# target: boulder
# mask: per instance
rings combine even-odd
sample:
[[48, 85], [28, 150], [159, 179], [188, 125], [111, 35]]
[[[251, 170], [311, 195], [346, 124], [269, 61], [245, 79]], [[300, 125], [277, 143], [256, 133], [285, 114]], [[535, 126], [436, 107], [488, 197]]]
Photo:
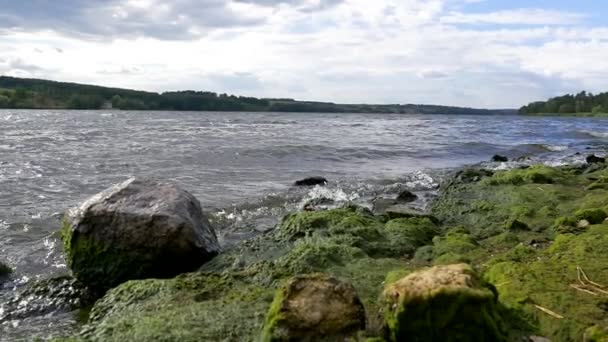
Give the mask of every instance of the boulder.
[[331, 206], [335, 204], [335, 202], [333, 199], [325, 197], [319, 197], [321, 198], [316, 198], [309, 201], [304, 204], [303, 209], [305, 211], [313, 211], [326, 210], [330, 208]]
[[491, 160], [493, 161], [491, 162], [508, 162], [508, 158], [506, 156], [498, 155], [494, 155]]
[[408, 203], [416, 201], [418, 198], [418, 196], [411, 192], [407, 190], [401, 192], [396, 199], [399, 203]]
[[353, 286], [328, 276], [322, 275], [292, 277], [283, 288], [279, 289], [267, 315], [262, 338], [263, 342], [278, 341], [341, 341], [354, 336], [360, 331], [365, 329], [366, 316], [364, 308]]
[[606, 159], [595, 155], [588, 155], [586, 159], [587, 164], [592, 164], [605, 163], [606, 161]]
[[181, 273], [192, 271], [219, 253], [220, 247], [214, 230], [202, 210], [199, 202], [194, 196], [171, 183], [133, 178], [112, 187], [92, 197], [79, 206], [68, 211], [65, 216], [62, 231], [62, 236], [69, 266], [77, 279], [91, 289], [106, 290], [128, 280], [148, 278], [169, 278]]
[[320, 185], [322, 186], [327, 185], [328, 181], [324, 178], [322, 177], [309, 177], [311, 178], [306, 178], [295, 182], [294, 185], [299, 187], [312, 186]]
[[388, 286], [383, 293], [385, 316], [390, 341], [404, 341], [408, 340], [425, 341], [507, 341], [498, 309], [497, 293], [494, 287], [482, 280], [470, 266], [465, 264], [439, 266], [415, 272]]

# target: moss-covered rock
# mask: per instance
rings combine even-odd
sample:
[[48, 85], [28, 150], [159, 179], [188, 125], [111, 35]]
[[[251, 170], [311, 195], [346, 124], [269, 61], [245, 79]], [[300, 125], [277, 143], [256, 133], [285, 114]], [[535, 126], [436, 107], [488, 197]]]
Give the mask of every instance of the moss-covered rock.
[[365, 310], [353, 286], [328, 276], [318, 274], [309, 276], [299, 276], [289, 280], [286, 285], [279, 289], [267, 315], [264, 330], [261, 340], [269, 342], [282, 341], [334, 341], [356, 336], [358, 332], [365, 329]]
[[497, 295], [494, 288], [479, 277], [470, 266], [463, 264], [458, 265], [438, 266], [428, 269], [415, 272], [388, 286], [383, 295], [385, 303], [386, 320], [390, 341], [507, 341], [498, 309]]
[[597, 208], [592, 209], [586, 209], [580, 210], [575, 213], [575, 218], [580, 221], [581, 220], [585, 220], [592, 224], [598, 224], [603, 223], [608, 216], [605, 210]]
[[197, 199], [174, 184], [152, 180], [134, 178], [112, 187], [90, 198], [78, 207], [70, 209], [65, 216], [62, 230], [62, 234], [68, 265], [77, 279], [89, 287], [103, 291], [131, 279], [154, 278], [168, 278], [184, 272], [192, 271], [213, 257], [221, 250], [214, 230], [205, 216]]
[[565, 178], [564, 172], [558, 169], [541, 165], [537, 165], [526, 169], [517, 169], [501, 172], [496, 174], [492, 177], [487, 179], [488, 184], [495, 185], [502, 185], [509, 184], [507, 185], [536, 184], [553, 184], [559, 182]]

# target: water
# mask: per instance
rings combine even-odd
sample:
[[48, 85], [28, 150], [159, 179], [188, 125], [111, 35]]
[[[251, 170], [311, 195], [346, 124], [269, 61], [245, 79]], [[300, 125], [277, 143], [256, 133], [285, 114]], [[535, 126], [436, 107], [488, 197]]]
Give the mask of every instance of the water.
[[[581, 162], [587, 153], [605, 154], [608, 143], [608, 120], [589, 118], [514, 117], [506, 116], [421, 116], [354, 114], [217, 113], [178, 112], [29, 111], [0, 110], [0, 260], [6, 261], [16, 270], [13, 279], [0, 289], [0, 340], [12, 340], [34, 336], [46, 336], [75, 326], [75, 316], [64, 311], [15, 318], [4, 303], [28, 283], [67, 272], [56, 233], [63, 211], [111, 185], [132, 176], [149, 176], [176, 181], [198, 198], [217, 224], [222, 243], [226, 246], [273, 227], [277, 220], [288, 211], [297, 210], [309, 199], [327, 197], [340, 201], [353, 201], [366, 205], [376, 196], [393, 196], [405, 188], [417, 191], [421, 199], [416, 205], [422, 207], [428, 204], [441, 178], [454, 167], [486, 161], [496, 152], [514, 158], [524, 157], [523, 163], [541, 162], [553, 165], [569, 162]], [[331, 180], [327, 188], [295, 189], [290, 185], [296, 180], [317, 174]], [[511, 164], [495, 163], [488, 167], [505, 168]], [[34, 304], [26, 301], [21, 305], [26, 308]]]

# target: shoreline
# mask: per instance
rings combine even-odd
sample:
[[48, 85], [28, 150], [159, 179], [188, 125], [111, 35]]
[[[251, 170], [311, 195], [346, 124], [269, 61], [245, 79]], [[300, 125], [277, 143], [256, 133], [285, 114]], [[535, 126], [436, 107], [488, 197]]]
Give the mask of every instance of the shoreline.
[[[572, 318], [593, 308], [593, 297], [571, 288], [559, 279], [564, 276], [576, 283], [576, 268], [581, 267], [595, 283], [608, 284], [608, 275], [599, 270], [606, 258], [598, 251], [608, 249], [608, 240], [598, 238], [608, 233], [608, 226], [590, 213], [608, 210], [608, 167], [604, 163], [585, 166], [564, 166], [556, 168], [541, 166], [503, 171], [487, 171], [478, 165], [462, 168], [443, 184], [428, 213], [405, 212], [378, 216], [356, 206], [337, 209], [289, 214], [274, 230], [252, 239], [241, 242], [203, 266], [200, 271], [166, 280], [138, 280], [117, 287], [96, 303], [83, 334], [75, 335], [73, 341], [84, 338], [145, 340], [154, 336], [182, 336], [185, 340], [205, 338], [215, 340], [229, 332], [244, 341], [257, 339], [276, 290], [294, 276], [322, 272], [352, 284], [360, 296], [367, 315], [368, 327], [357, 335], [362, 339], [383, 338], [384, 318], [375, 314], [383, 309], [377, 298], [387, 285], [425, 267], [459, 263], [470, 263], [484, 278], [496, 286], [501, 304], [508, 308], [509, 315], [503, 312], [502, 323], [507, 334], [515, 334], [520, 337], [538, 335], [557, 339], [581, 337], [586, 330], [602, 322], [590, 319], [582, 323]], [[555, 295], [547, 295], [537, 277], [541, 276], [555, 287]], [[558, 319], [539, 310], [537, 305], [566, 318]], [[164, 324], [172, 325], [175, 331], [156, 330]], [[522, 320], [531, 325], [519, 332]], [[206, 328], [194, 327], [203, 318]], [[593, 250], [579, 249], [587, 244], [595, 246]], [[526, 303], [519, 303], [521, 296], [530, 297]], [[204, 293], [203, 301], [191, 299]], [[582, 221], [589, 221], [583, 229], [579, 227]], [[563, 275], [563, 268], [573, 271]], [[125, 324], [132, 327], [127, 330], [121, 329]]]

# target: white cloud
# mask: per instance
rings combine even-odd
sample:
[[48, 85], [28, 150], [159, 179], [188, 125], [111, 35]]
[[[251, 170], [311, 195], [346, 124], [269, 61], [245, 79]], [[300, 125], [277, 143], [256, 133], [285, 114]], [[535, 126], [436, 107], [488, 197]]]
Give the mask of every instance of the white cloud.
[[[239, 20], [233, 25], [202, 28], [188, 25], [187, 39], [159, 33], [165, 18], [176, 17], [162, 12], [148, 13], [151, 5], [170, 4], [169, 13], [188, 1], [139, 0], [121, 3], [129, 8], [127, 14], [159, 26], [144, 26], [136, 36], [137, 26], [111, 31], [117, 35], [109, 39], [91, 39], [47, 28], [6, 29], [0, 33], [0, 62], [0, 72], [17, 76], [38, 77], [158, 91], [184, 89], [208, 90], [264, 97], [288, 97], [313, 100], [345, 102], [430, 103], [488, 107], [517, 107], [527, 102], [566, 92], [580, 91], [582, 86], [591, 91], [608, 90], [608, 39], [608, 27], [588, 27], [575, 24], [584, 14], [555, 12], [548, 9], [531, 12], [524, 10], [489, 13], [483, 21], [463, 12], [469, 23], [493, 23], [489, 26], [461, 25], [465, 20], [455, 14], [454, 8], [463, 9], [467, 0], [355, 0], [333, 1], [307, 0], [275, 1], [267, 0], [241, 1], [204, 0], [234, 12], [261, 19], [254, 24], [242, 26]], [[533, 14], [534, 18], [525, 20], [523, 13]], [[103, 18], [98, 18], [98, 26], [105, 22]], [[563, 19], [561, 24], [551, 24]]]

